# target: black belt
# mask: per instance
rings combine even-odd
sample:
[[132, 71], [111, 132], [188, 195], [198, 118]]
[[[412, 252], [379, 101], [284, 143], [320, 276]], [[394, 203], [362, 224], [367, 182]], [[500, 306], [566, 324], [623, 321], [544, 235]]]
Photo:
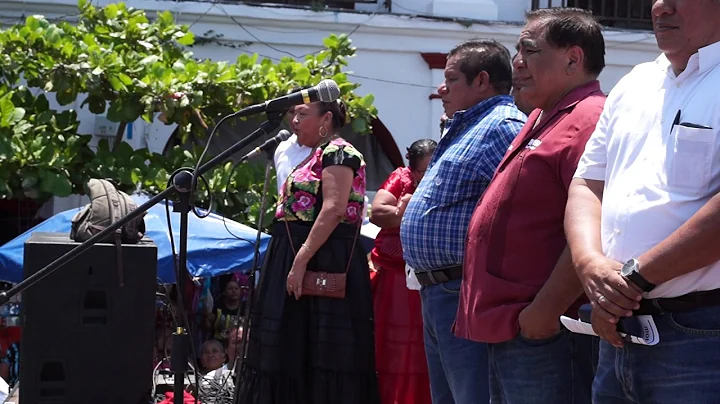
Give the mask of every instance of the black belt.
[[643, 299], [640, 303], [640, 308], [634, 311], [634, 315], [658, 315], [670, 312], [675, 312], [686, 311], [701, 307], [720, 305], [720, 288], [715, 290], [696, 292], [690, 293], [682, 296], [671, 298]]
[[458, 279], [462, 279], [463, 271], [462, 265], [455, 265], [457, 266], [452, 266], [435, 269], [427, 271], [415, 272], [418, 282], [423, 286], [428, 286], [446, 282]]

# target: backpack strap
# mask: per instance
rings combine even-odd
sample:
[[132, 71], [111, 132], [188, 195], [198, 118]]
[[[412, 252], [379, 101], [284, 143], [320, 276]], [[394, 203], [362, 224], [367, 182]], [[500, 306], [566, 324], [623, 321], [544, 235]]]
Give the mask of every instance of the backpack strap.
[[[108, 205], [110, 221], [111, 225], [115, 223], [120, 219], [122, 214], [121, 209], [120, 194], [112, 183], [106, 180], [100, 180], [105, 190]], [[114, 238], [116, 249], [116, 268], [118, 276], [119, 287], [124, 287], [124, 265], [122, 251], [122, 229], [117, 229], [115, 232]]]

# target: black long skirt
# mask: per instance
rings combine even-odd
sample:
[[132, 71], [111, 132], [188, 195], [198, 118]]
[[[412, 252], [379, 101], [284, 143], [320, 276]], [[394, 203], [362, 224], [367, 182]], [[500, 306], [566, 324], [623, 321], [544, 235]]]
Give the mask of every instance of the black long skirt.
[[[248, 356], [242, 370], [239, 391], [239, 402], [245, 404], [375, 404], [379, 402], [375, 365], [373, 310], [368, 264], [361, 242], [357, 240], [347, 277], [346, 295], [344, 299], [309, 296], [303, 296], [298, 300], [287, 294], [286, 280], [294, 259], [284, 222], [274, 224], [271, 245], [263, 269], [256, 301], [252, 311]], [[342, 273], [346, 269], [357, 227], [356, 225], [340, 224], [308, 264], [308, 269]], [[295, 248], [299, 248], [306, 239], [312, 224], [290, 222], [289, 226]]]

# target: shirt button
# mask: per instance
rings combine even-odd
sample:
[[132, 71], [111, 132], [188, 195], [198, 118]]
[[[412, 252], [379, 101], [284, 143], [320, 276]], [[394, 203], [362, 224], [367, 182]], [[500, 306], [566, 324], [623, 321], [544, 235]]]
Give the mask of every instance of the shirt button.
[[615, 229], [615, 234], [620, 235], [621, 233], [622, 232], [618, 229]]
[[442, 183], [442, 179], [440, 177], [436, 177], [435, 181], [435, 185], [438, 186]]

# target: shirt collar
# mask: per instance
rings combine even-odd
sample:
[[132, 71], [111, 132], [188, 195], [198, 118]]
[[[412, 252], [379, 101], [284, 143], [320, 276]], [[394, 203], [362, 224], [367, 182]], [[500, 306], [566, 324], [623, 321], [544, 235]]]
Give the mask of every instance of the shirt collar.
[[[710, 70], [720, 64], [720, 42], [716, 42], [699, 49], [696, 53], [691, 56], [689, 60], [686, 68], [681, 75], [686, 72], [692, 72], [696, 70], [700, 73], [703, 73]], [[671, 63], [663, 53], [656, 60], [656, 64], [660, 70], [667, 72], [667, 74], [673, 78], [677, 78], [672, 69]]]
[[560, 99], [550, 111], [546, 114], [545, 119], [552, 117], [557, 113], [573, 107], [581, 101], [596, 92], [601, 92], [600, 82], [597, 80], [593, 80], [572, 90]]
[[[511, 96], [507, 95], [497, 95], [484, 100], [480, 102], [474, 106], [468, 109], [455, 112], [452, 118], [452, 123], [458, 122], [462, 122], [464, 117], [475, 117], [503, 102], [508, 102], [512, 104], [513, 100]], [[450, 124], [445, 127], [449, 127], [453, 124]]]

